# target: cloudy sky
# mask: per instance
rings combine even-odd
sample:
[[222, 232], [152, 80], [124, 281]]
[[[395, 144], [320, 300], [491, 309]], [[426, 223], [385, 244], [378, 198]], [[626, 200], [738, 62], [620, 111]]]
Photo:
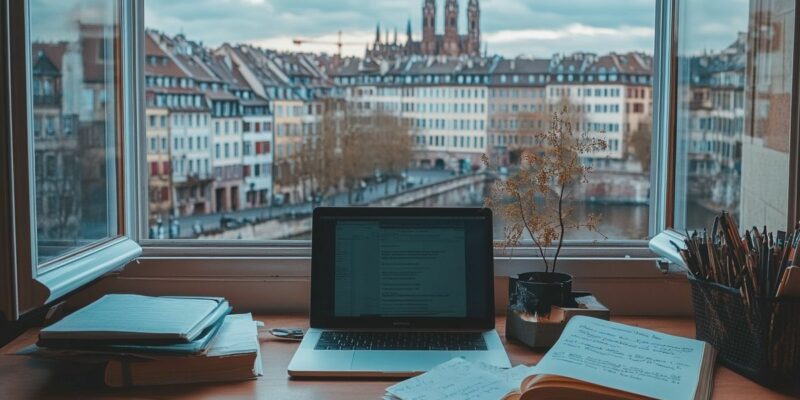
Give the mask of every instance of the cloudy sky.
[[[211, 46], [226, 42], [246, 42], [280, 49], [297, 50], [290, 40], [297, 37], [329, 41], [335, 40], [336, 32], [341, 30], [345, 41], [352, 44], [344, 48], [344, 53], [362, 55], [365, 43], [373, 41], [376, 23], [390, 29], [390, 38], [397, 27], [402, 41], [405, 37], [405, 26], [410, 17], [415, 40], [421, 35], [421, 0], [146, 0], [146, 25], [170, 33], [182, 32]], [[556, 53], [584, 50], [598, 52], [637, 50], [653, 53], [655, 0], [481, 0], [483, 41], [487, 43], [489, 52], [510, 56], [522, 54], [546, 57]], [[692, 45], [697, 49], [724, 48], [735, 38], [734, 30], [745, 30], [748, 0], [685, 0], [686, 5], [701, 11], [692, 15], [715, 16], [716, 21], [713, 25], [694, 20], [692, 26], [702, 25], [696, 30], [704, 36]], [[303, 45], [302, 50], [334, 52], [334, 46]], [[460, 0], [460, 27], [466, 27], [466, 0]], [[442, 31], [441, 17], [444, 0], [438, 0], [437, 24]]]
[[[343, 50], [346, 54], [363, 55], [365, 44], [373, 40], [377, 22], [392, 32], [397, 27], [401, 41], [405, 39], [406, 22], [411, 19], [415, 40], [420, 38], [421, 6], [424, 0], [145, 0], [145, 22], [147, 26], [172, 34], [183, 33], [192, 39], [213, 47], [225, 42], [249, 43], [277, 49], [334, 52], [335, 46], [306, 44], [300, 48], [292, 44], [292, 38], [304, 38], [332, 42], [340, 29], [347, 44]], [[525, 55], [548, 57], [555, 53], [582, 51], [604, 52], [638, 50], [653, 53], [655, 9], [655, 0], [481, 0], [483, 42], [488, 44], [489, 53], [507, 56]], [[736, 32], [747, 29], [748, 0], [681, 0], [686, 10], [686, 26], [693, 39], [687, 51], [722, 49], [733, 41]], [[42, 21], [33, 36], [48, 37], [48, 29], [54, 29], [54, 17], [80, 4], [92, 3], [98, 0], [31, 0], [32, 21]], [[463, 32], [466, 25], [466, 0], [458, 0], [461, 6], [459, 23]], [[442, 15], [444, 0], [438, 0], [437, 24], [439, 31], [443, 30]]]

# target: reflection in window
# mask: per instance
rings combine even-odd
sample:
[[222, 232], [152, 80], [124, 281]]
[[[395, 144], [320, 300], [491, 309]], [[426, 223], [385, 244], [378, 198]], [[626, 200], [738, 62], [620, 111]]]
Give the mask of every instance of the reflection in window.
[[32, 140], [34, 151], [36, 243], [38, 265], [96, 240], [116, 235], [115, 202], [115, 130], [117, 121], [114, 102], [116, 91], [114, 84], [114, 41], [118, 24], [115, 2], [86, 0], [69, 2], [58, 6], [59, 18], [53, 18], [52, 3], [44, 0], [31, 0], [30, 7], [31, 102]]
[[[678, 120], [677, 126], [678, 142], [676, 181], [675, 227], [694, 229], [712, 226], [715, 215], [723, 208], [737, 217], [740, 226], [756, 226], [785, 227], [787, 220], [790, 122], [794, 20], [795, 5], [793, 1], [741, 2], [742, 6], [731, 6], [730, 1], [682, 0], [680, 4]], [[705, 9], [726, 10], [722, 12], [707, 13]], [[723, 31], [710, 26], [725, 27]]]

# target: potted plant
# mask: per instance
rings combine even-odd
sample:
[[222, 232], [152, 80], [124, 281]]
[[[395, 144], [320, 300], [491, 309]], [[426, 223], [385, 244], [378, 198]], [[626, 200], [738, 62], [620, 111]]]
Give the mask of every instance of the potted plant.
[[[578, 132], [573, 122], [568, 117], [566, 106], [561, 112], [554, 112], [549, 130], [532, 133], [532, 147], [523, 150], [519, 159], [518, 170], [512, 173], [505, 179], [498, 179], [492, 188], [490, 196], [486, 200], [486, 206], [493, 209], [506, 223], [504, 238], [498, 245], [506, 250], [518, 247], [522, 241], [530, 240], [536, 252], [544, 264], [544, 271], [532, 271], [516, 276], [516, 288], [509, 293], [510, 306], [518, 311], [541, 315], [549, 314], [551, 306], [572, 306], [572, 276], [556, 271], [565, 235], [569, 231], [584, 229], [597, 232], [598, 216], [591, 214], [584, 220], [578, 220], [574, 217], [572, 204], [574, 187], [588, 181], [587, 176], [592, 168], [582, 162], [584, 157], [606, 149], [606, 142], [585, 132]], [[488, 168], [490, 162], [484, 154], [483, 161]]]

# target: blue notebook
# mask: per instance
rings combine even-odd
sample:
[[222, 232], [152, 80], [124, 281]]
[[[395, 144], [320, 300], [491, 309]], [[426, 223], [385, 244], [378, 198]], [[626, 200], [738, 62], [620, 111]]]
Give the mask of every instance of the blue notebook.
[[192, 344], [212, 327], [218, 324], [230, 311], [229, 303], [222, 297], [157, 297], [123, 294], [110, 294], [79, 310], [52, 325], [41, 330], [39, 334], [40, 344], [45, 345], [68, 341], [73, 343], [94, 344], [135, 345]]

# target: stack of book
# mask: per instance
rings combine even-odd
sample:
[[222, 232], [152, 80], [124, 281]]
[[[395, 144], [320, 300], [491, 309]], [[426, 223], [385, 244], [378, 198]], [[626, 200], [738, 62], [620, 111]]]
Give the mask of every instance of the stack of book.
[[223, 297], [155, 297], [121, 294], [111, 294], [104, 297], [40, 331], [38, 344], [29, 351], [35, 355], [84, 362], [105, 362], [104, 382], [109, 386], [118, 387], [254, 379], [262, 374], [259, 345], [257, 335], [258, 324], [249, 314], [231, 315], [231, 307]]

